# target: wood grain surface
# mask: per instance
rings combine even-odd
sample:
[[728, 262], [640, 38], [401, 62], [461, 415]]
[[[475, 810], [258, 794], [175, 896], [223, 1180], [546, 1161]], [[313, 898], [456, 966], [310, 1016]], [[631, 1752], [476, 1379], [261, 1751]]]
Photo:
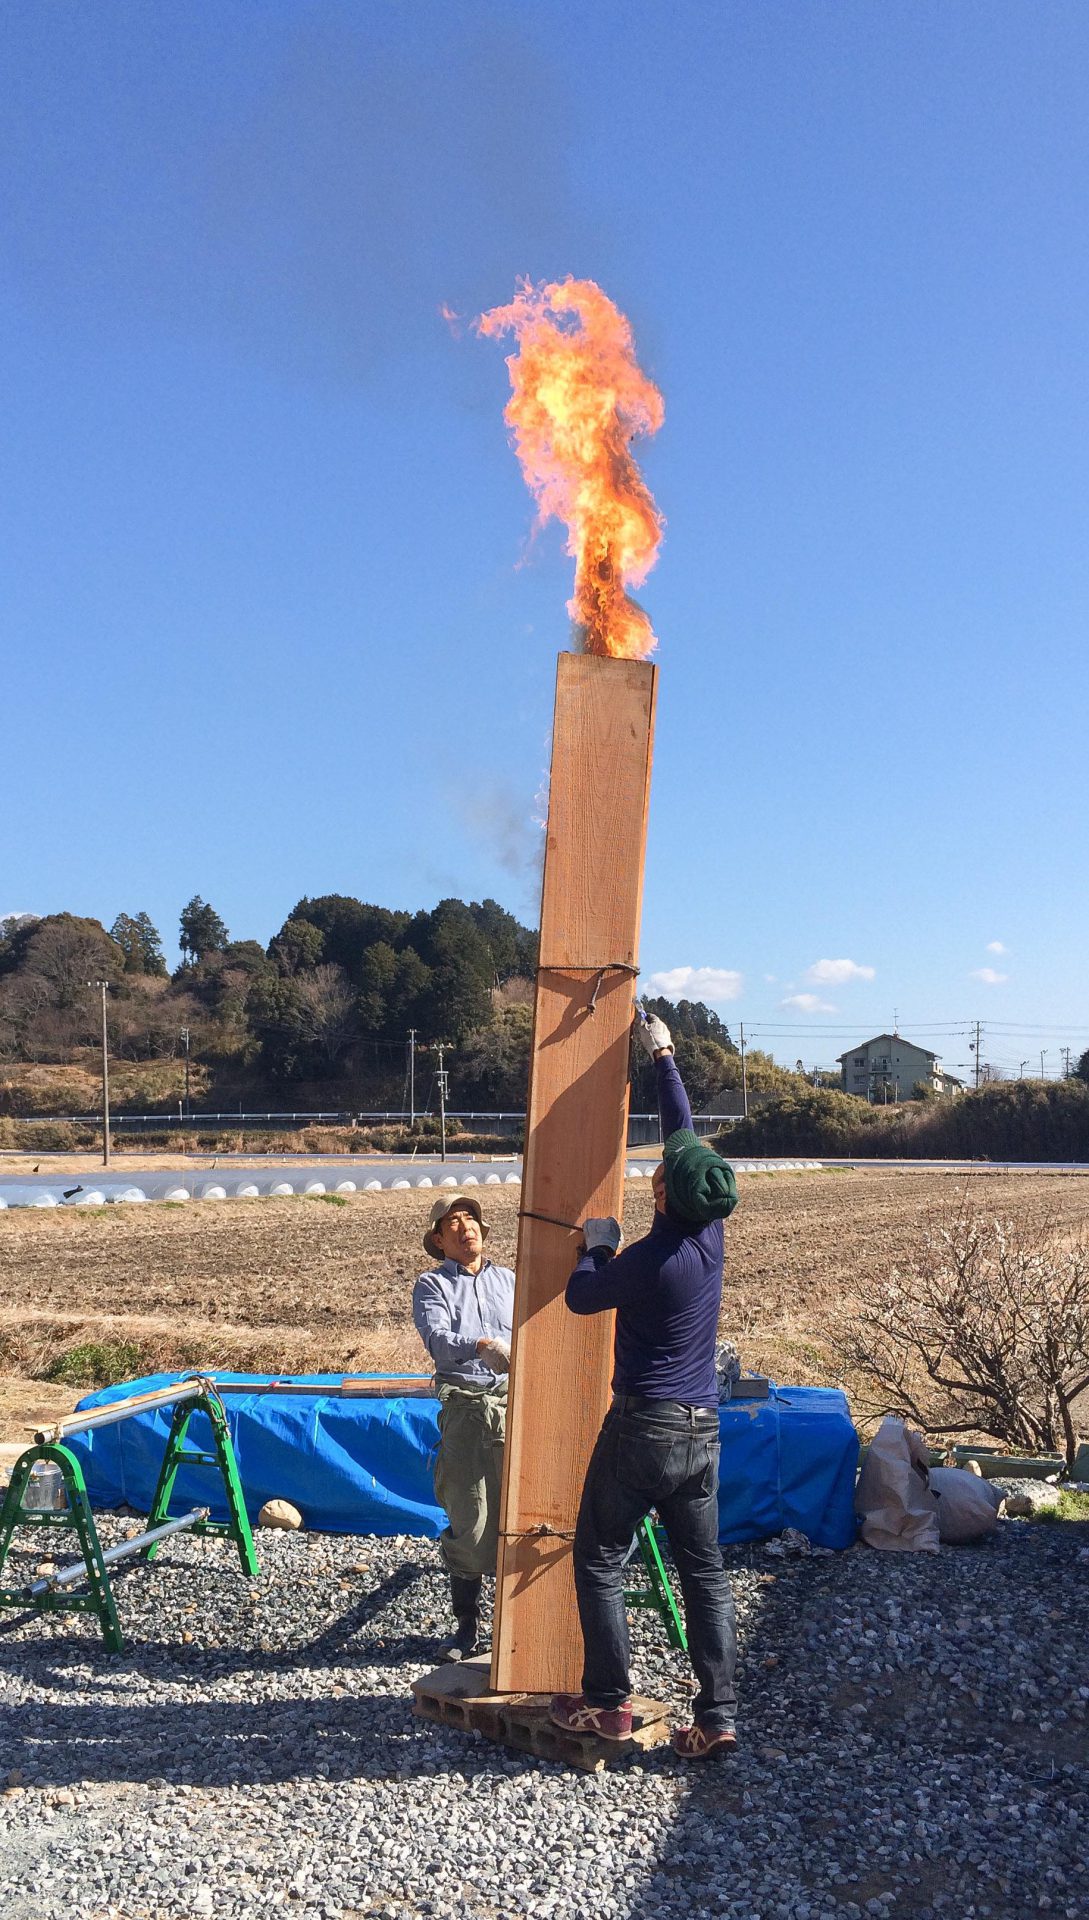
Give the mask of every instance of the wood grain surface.
[[537, 985], [518, 1254], [491, 1685], [499, 1692], [573, 1690], [580, 1684], [582, 1649], [571, 1571], [571, 1540], [587, 1463], [609, 1399], [614, 1316], [575, 1317], [564, 1306], [564, 1289], [576, 1256], [579, 1223], [589, 1215], [621, 1215], [627, 1126], [629, 1046], [635, 984], [631, 969], [637, 964], [656, 687], [655, 668], [645, 664], [562, 653], [558, 669]]

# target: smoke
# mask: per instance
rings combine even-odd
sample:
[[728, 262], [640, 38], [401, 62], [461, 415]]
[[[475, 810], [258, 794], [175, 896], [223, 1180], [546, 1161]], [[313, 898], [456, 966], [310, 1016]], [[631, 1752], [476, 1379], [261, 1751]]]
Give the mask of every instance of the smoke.
[[539, 910], [544, 854], [544, 816], [547, 810], [547, 774], [542, 789], [527, 806], [525, 795], [500, 779], [474, 784], [472, 789], [451, 785], [447, 803], [457, 812], [470, 836], [501, 870], [518, 883], [527, 909], [531, 906], [534, 921]]

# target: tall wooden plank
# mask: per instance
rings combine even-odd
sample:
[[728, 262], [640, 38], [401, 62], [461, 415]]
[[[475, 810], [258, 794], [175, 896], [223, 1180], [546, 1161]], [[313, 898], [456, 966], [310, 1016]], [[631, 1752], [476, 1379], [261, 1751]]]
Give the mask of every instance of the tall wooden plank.
[[578, 1243], [577, 1225], [589, 1215], [621, 1215], [627, 1127], [629, 1047], [641, 908], [656, 685], [655, 668], [641, 663], [561, 653], [558, 666], [537, 988], [529, 1090], [498, 1568], [492, 1684], [494, 1691], [543, 1692], [578, 1688], [583, 1658], [571, 1569], [571, 1539], [588, 1458], [608, 1403], [614, 1316], [579, 1318], [568, 1313], [562, 1297]]

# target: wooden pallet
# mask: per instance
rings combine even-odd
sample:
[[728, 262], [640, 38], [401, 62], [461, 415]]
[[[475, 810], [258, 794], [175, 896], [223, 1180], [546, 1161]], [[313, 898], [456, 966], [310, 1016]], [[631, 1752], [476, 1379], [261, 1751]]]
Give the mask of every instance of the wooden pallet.
[[634, 1725], [630, 1741], [613, 1743], [595, 1736], [566, 1732], [548, 1719], [549, 1695], [491, 1693], [489, 1662], [486, 1656], [440, 1667], [413, 1682], [414, 1713], [421, 1718], [465, 1732], [475, 1732], [492, 1741], [544, 1758], [595, 1773], [623, 1758], [669, 1741], [667, 1710], [661, 1703], [639, 1696], [633, 1696]]

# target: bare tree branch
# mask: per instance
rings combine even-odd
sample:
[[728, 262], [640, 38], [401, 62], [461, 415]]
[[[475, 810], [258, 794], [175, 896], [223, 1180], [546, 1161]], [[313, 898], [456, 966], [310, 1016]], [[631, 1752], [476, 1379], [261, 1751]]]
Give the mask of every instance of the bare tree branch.
[[846, 1365], [872, 1383], [878, 1401], [865, 1411], [905, 1413], [932, 1433], [981, 1432], [1012, 1445], [1063, 1452], [1072, 1466], [1078, 1443], [1074, 1402], [1089, 1389], [1089, 1245], [1070, 1241], [1052, 1217], [1019, 1222], [985, 1214], [966, 1198], [926, 1227], [911, 1263], [867, 1283], [840, 1347]]

